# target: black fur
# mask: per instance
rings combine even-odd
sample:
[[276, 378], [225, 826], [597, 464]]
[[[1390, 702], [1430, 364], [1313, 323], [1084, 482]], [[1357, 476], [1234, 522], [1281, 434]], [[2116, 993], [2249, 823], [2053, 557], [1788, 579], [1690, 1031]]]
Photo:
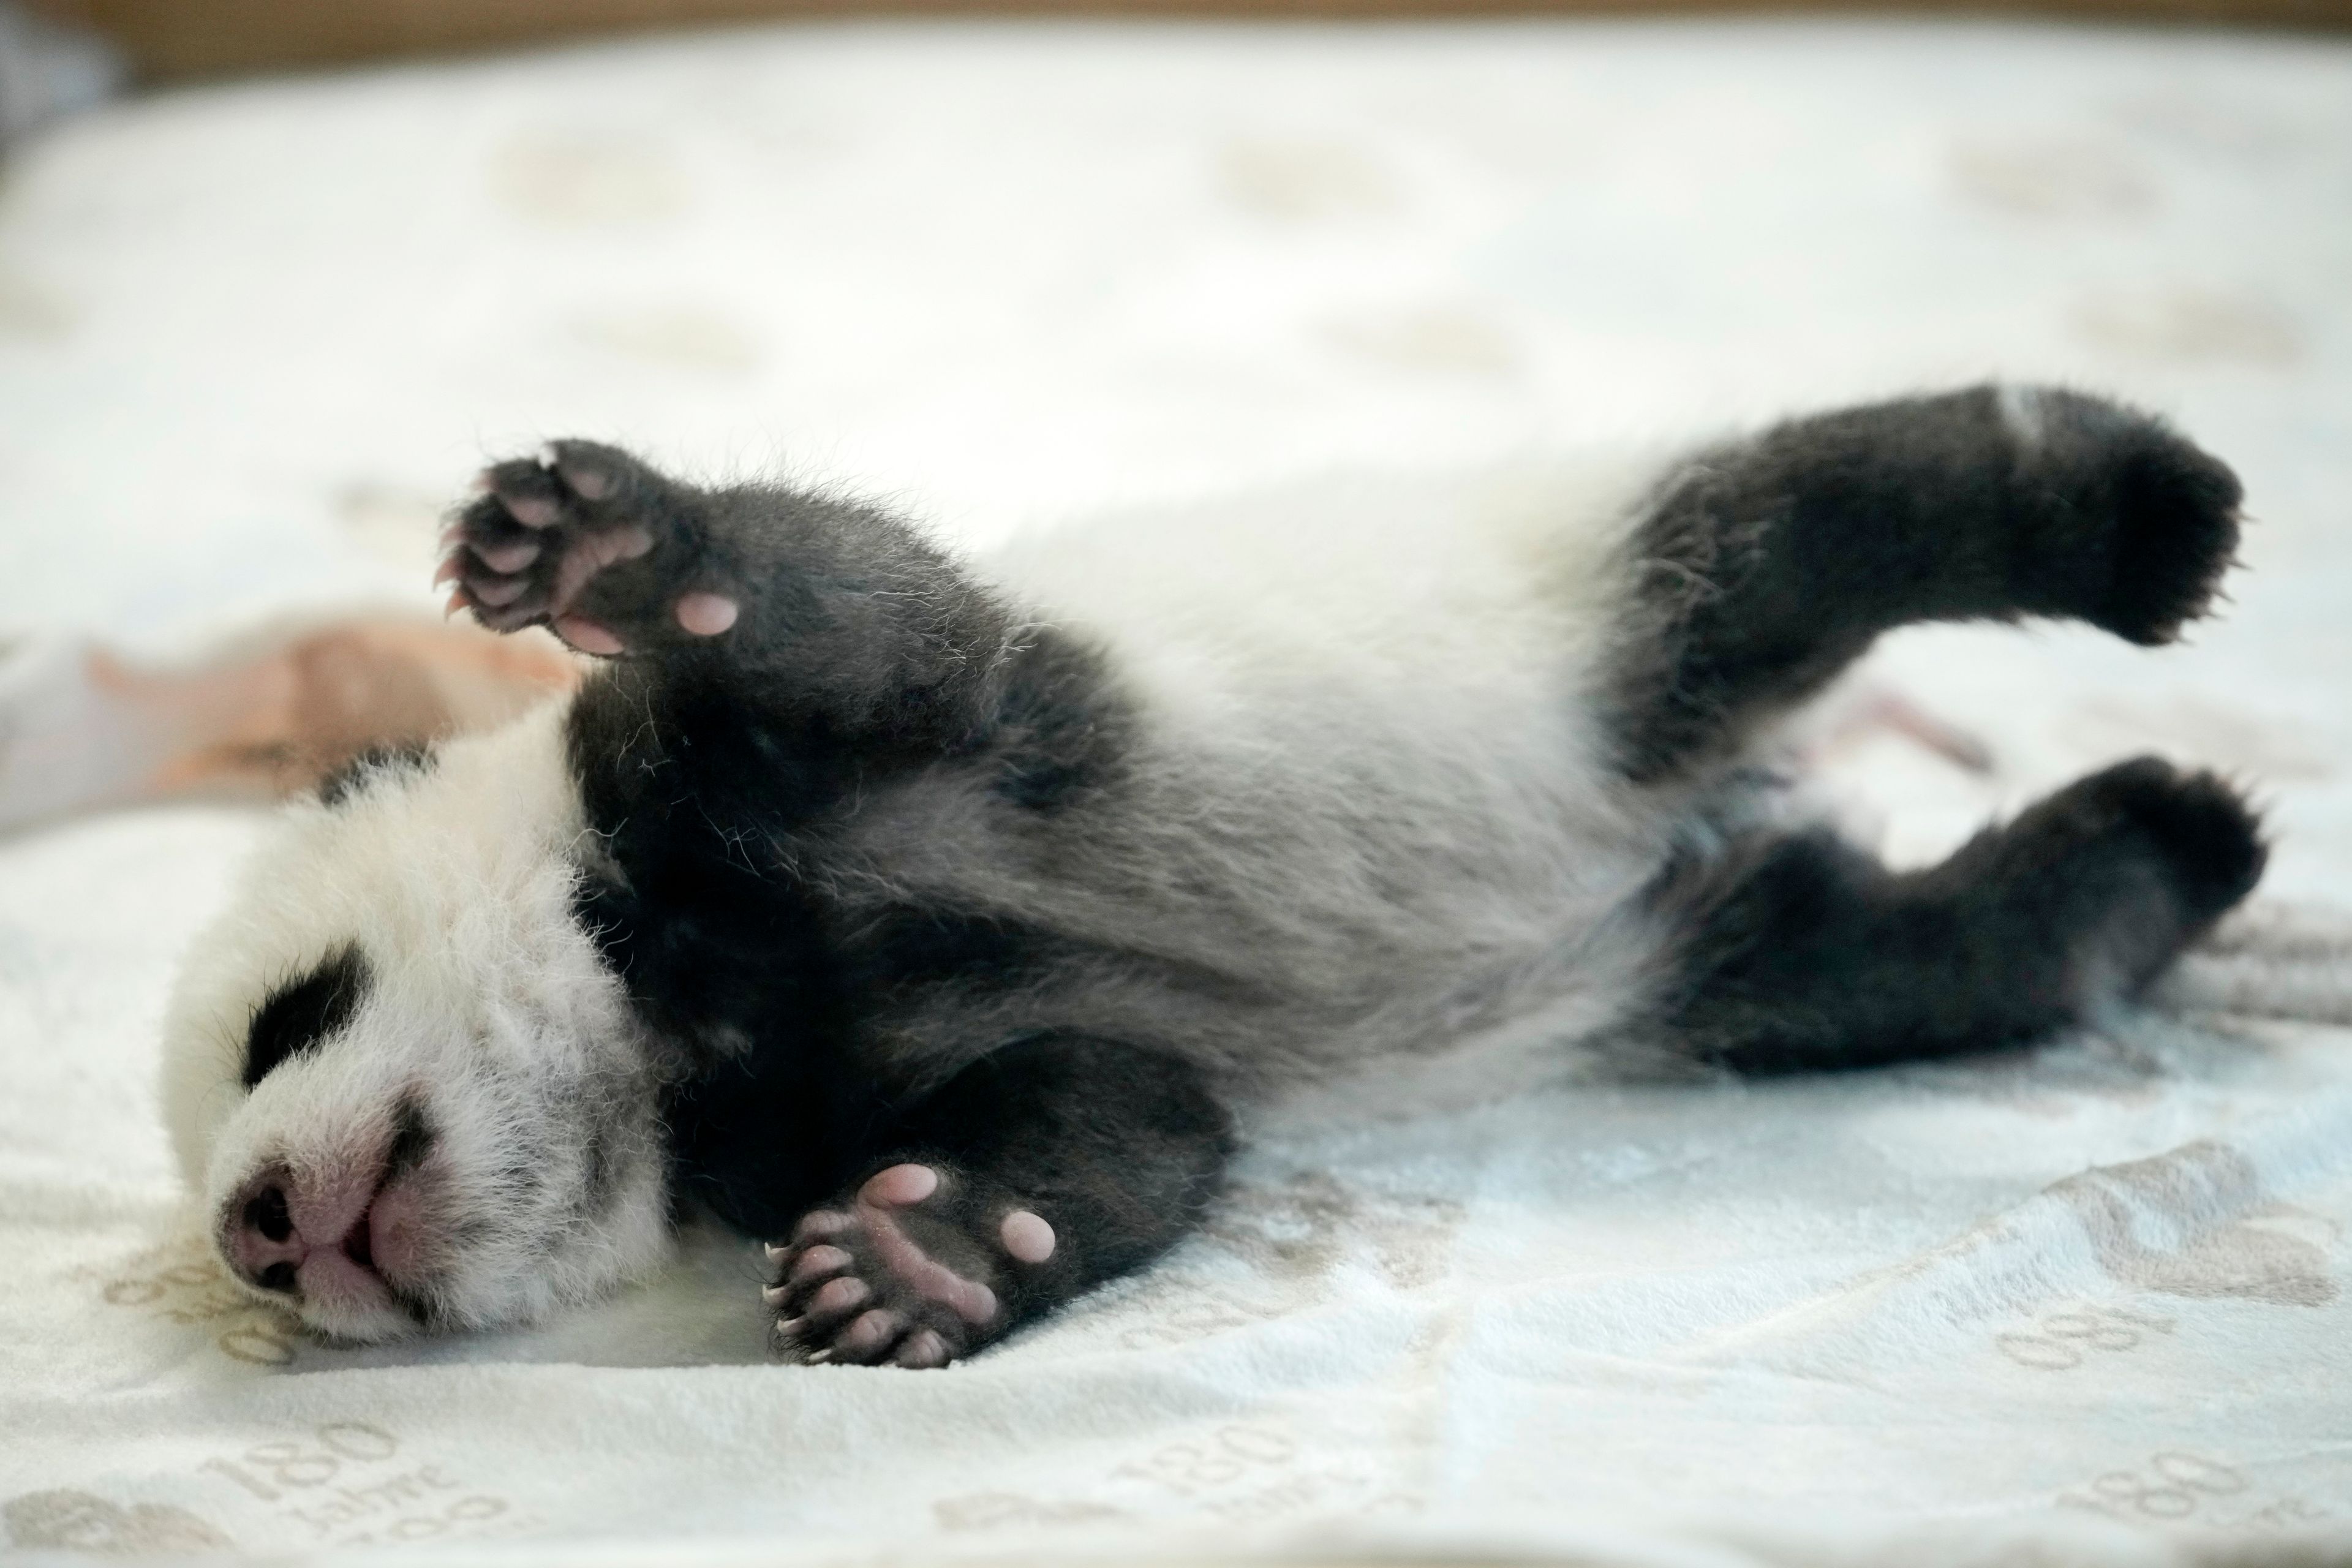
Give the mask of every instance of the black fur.
[[[1639, 783], [1702, 782], [1762, 723], [1816, 690], [1885, 629], [1913, 620], [2073, 616], [2144, 645], [2168, 641], [2209, 605], [2238, 541], [2239, 483], [2225, 467], [2147, 416], [2093, 398], [2051, 390], [2023, 396], [2013, 426], [1997, 388], [1985, 387], [1796, 420], [1694, 460], [1663, 485], [1637, 532], [1642, 598], [1611, 711], [1627, 772]], [[1687, 938], [1650, 1022], [1679, 1051], [1757, 1074], [1866, 1066], [2024, 1040], [2080, 1022], [2102, 999], [2133, 993], [2255, 884], [2265, 857], [2252, 814], [2225, 784], [2144, 758], [2077, 783], [1927, 871], [1897, 877], [1826, 831], [1757, 840], [1664, 884], [1659, 897]]]
[[386, 1152], [380, 1184], [388, 1185], [422, 1163], [436, 1144], [435, 1133], [421, 1101], [414, 1095], [404, 1095], [395, 1106], [393, 1137]]
[[284, 1061], [315, 1047], [324, 1038], [347, 1025], [373, 980], [368, 963], [358, 947], [346, 945], [331, 953], [309, 973], [282, 984], [271, 991], [255, 1013], [247, 1026], [242, 1081], [249, 1090]]
[[1165, 1054], [1079, 1036], [1053, 1035], [1015, 1041], [982, 1058], [898, 1115], [887, 1135], [894, 1159], [940, 1163], [997, 1184], [1061, 1228], [1088, 1239], [1087, 1247], [1064, 1248], [1030, 1282], [1048, 1295], [1067, 1294], [1141, 1265], [1181, 1238], [1215, 1194], [1233, 1142], [1229, 1120], [1197, 1068]]
[[1627, 771], [1637, 782], [1658, 782], [1732, 755], [1756, 725], [1812, 694], [1884, 632], [1907, 621], [2079, 617], [2141, 645], [2167, 642], [2206, 607], [2236, 545], [2240, 486], [2230, 469], [2149, 417], [2097, 399], [2053, 390], [2031, 395], [2040, 432], [2024, 437], [2004, 417], [2001, 393], [1990, 386], [1860, 407], [1782, 424], [1752, 439], [1700, 455], [1669, 477], [1646, 509], [1633, 543], [1641, 565], [1633, 625], [1604, 704]]
[[1129, 754], [1132, 719], [1127, 705], [1108, 688], [1099, 655], [1057, 634], [1035, 638], [1019, 651], [995, 705], [985, 737], [992, 750], [993, 789], [1002, 799], [1050, 816], [1092, 794], [1117, 786]]
[[427, 771], [434, 765], [434, 752], [428, 743], [413, 742], [377, 745], [364, 749], [322, 776], [316, 789], [320, 802], [331, 807], [342, 804], [362, 788], [372, 775], [383, 771]]
[[1663, 896], [1689, 931], [1678, 972], [1659, 999], [1652, 1025], [1682, 1052], [1755, 1075], [1868, 1067], [2028, 1041], [2080, 1023], [2100, 1001], [2133, 994], [2255, 886], [2266, 857], [2253, 814], [2222, 781], [2146, 757], [2116, 765], [2047, 797], [2005, 826], [1986, 830], [1937, 867], [1898, 876], [1826, 831], [1762, 842]]

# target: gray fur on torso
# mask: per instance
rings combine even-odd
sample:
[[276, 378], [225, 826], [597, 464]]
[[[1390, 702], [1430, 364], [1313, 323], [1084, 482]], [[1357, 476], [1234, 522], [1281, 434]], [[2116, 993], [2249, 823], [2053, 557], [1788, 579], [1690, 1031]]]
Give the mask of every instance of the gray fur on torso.
[[[1556, 1067], [1637, 999], [1662, 936], [1633, 900], [1664, 864], [1679, 814], [1668, 801], [1626, 790], [1598, 754], [1590, 690], [1622, 592], [1621, 510], [1640, 470], [1550, 467], [1480, 480], [1278, 493], [1203, 521], [1197, 512], [1044, 536], [982, 567], [1043, 623], [1099, 649], [1131, 721], [1116, 779], [1045, 816], [1005, 801], [983, 763], [940, 764], [849, 802], [796, 865], [846, 922], [914, 906], [1048, 934], [1055, 962], [1014, 986], [976, 982], [869, 1017], [869, 1047], [930, 1081], [1014, 1035], [1058, 1028], [1161, 1046], [1211, 1067], [1242, 1098], [1260, 1099], [1409, 1055], [1482, 1059], [1518, 1040], [1542, 1041]], [[1213, 595], [1192, 579], [1204, 561], [1233, 574]]]

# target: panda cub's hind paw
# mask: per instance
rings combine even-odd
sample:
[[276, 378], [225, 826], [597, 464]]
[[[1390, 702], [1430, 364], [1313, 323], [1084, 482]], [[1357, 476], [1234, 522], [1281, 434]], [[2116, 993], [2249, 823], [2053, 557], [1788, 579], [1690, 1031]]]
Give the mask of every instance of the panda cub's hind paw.
[[461, 510], [445, 535], [446, 552], [435, 581], [453, 584], [449, 608], [470, 610], [485, 627], [504, 633], [543, 623], [580, 651], [611, 657], [653, 646], [717, 637], [736, 621], [739, 602], [698, 581], [709, 574], [695, 492], [669, 480], [621, 450], [589, 441], [552, 442], [536, 457], [496, 463], [479, 477], [478, 497]]
[[2241, 541], [2242, 486], [2231, 468], [2153, 417], [2102, 399], [2053, 387], [2010, 389], [2003, 404], [2028, 437], [2029, 456], [2021, 474], [2040, 509], [2029, 548], [2029, 568], [2055, 592], [2051, 608], [2079, 616], [2137, 645], [2170, 643], [2210, 608]]
[[1058, 1248], [1053, 1227], [1041, 1215], [937, 1164], [901, 1163], [868, 1177], [845, 1202], [804, 1215], [789, 1241], [767, 1248], [775, 1277], [763, 1296], [778, 1318], [772, 1333], [777, 1349], [803, 1359], [919, 1368], [940, 1367], [1003, 1334], [1023, 1316], [1023, 1271], [1048, 1264]]

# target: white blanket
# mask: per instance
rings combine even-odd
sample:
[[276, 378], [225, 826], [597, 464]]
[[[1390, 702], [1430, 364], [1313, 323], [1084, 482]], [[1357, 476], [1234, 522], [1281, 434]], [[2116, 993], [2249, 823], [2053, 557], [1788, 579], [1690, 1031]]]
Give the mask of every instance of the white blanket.
[[0, 842], [0, 1542], [23, 1550], [305, 1552], [411, 1541], [535, 1562], [906, 1561], [959, 1554], [1555, 1554], [1613, 1563], [2284, 1561], [2290, 1542], [2352, 1553], [2352, 995], [2333, 900], [2352, 903], [2352, 49], [2337, 42], [1971, 26], [1674, 25], [1364, 29], [810, 27], [163, 97], [77, 123], [34, 147], [0, 192], [0, 628], [47, 637], [87, 627], [163, 648], [268, 612], [421, 598], [435, 509], [481, 458], [557, 433], [607, 434], [709, 472], [784, 463], [892, 492], [971, 540], [1034, 516], [1341, 465], [1465, 461], [1528, 443], [1660, 428], [1990, 373], [2070, 378], [2159, 405], [2241, 467], [2257, 519], [2231, 619], [2158, 656], [2068, 632], [1941, 631], [1896, 638], [1862, 674], [1985, 742], [1995, 768], [1971, 775], [1880, 727], [1833, 741], [1828, 784], [1894, 856], [1934, 856], [1986, 816], [2112, 756], [2153, 747], [2246, 776], [2273, 805], [2273, 891], [2319, 912], [2249, 925], [2179, 977], [2173, 1004], [2030, 1055], [1770, 1087], [1590, 1088], [1393, 1128], [1303, 1130], [1254, 1151], [1208, 1236], [1001, 1349], [943, 1373], [765, 1365], [752, 1264], [738, 1245], [697, 1237], [672, 1278], [533, 1332], [358, 1352], [299, 1342], [181, 1236], [149, 1077], [167, 973], [253, 828], [234, 813], [157, 810]]

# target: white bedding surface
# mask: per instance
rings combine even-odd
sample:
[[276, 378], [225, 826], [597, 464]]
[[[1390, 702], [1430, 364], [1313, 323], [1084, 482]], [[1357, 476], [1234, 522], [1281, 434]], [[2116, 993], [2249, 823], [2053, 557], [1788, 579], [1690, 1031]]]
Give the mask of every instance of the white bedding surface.
[[786, 465], [889, 492], [976, 542], [1033, 517], [1348, 465], [1452, 463], [1545, 442], [1667, 428], [1992, 373], [2070, 379], [2162, 407], [2241, 467], [2257, 519], [2230, 620], [2155, 657], [2069, 632], [1907, 635], [1864, 672], [1985, 740], [1997, 767], [1978, 778], [1884, 734], [1845, 747], [1832, 782], [1895, 855], [1936, 854], [1984, 816], [2108, 758], [2153, 747], [2254, 780], [2277, 828], [2271, 889], [2319, 912], [2197, 966], [2179, 992], [2236, 1011], [2137, 1014], [2032, 1056], [1765, 1088], [1586, 1089], [1392, 1129], [1302, 1133], [1251, 1153], [1219, 1222], [1162, 1267], [961, 1368], [929, 1373], [764, 1365], [751, 1261], [706, 1237], [667, 1279], [534, 1332], [362, 1352], [297, 1342], [176, 1236], [151, 1062], [169, 967], [253, 829], [233, 812], [158, 810], [0, 841], [0, 1542], [19, 1550], [308, 1552], [406, 1540], [540, 1561], [903, 1560], [943, 1553], [1546, 1551], [1605, 1563], [2278, 1561], [2291, 1541], [2352, 1548], [2352, 1044], [2332, 903], [2352, 904], [2352, 48], [2336, 42], [1969, 26], [1674, 25], [1314, 30], [903, 26], [783, 30], [171, 96], [77, 122], [33, 148], [0, 188], [0, 630], [175, 645], [273, 611], [424, 602], [435, 508], [484, 456], [560, 433], [607, 435], [709, 473]]

